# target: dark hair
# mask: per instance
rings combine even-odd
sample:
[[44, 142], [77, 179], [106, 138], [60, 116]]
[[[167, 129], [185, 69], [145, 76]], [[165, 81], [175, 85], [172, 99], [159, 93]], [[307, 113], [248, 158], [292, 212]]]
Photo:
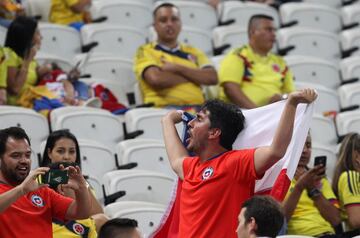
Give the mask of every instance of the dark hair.
[[115, 233], [116, 234], [118, 235], [122, 233], [126, 233], [130, 232], [138, 227], [138, 224], [136, 220], [127, 218], [113, 218], [115, 219], [108, 220], [101, 228], [98, 235], [98, 238], [110, 238], [115, 237]]
[[258, 20], [260, 20], [264, 19], [273, 21], [274, 20], [272, 16], [267, 15], [263, 14], [258, 14], [251, 16], [251, 18], [249, 19], [248, 26], [248, 34], [250, 34], [250, 30], [255, 26]]
[[207, 100], [201, 108], [202, 111], [209, 111], [210, 113], [209, 117], [211, 125], [210, 124], [211, 128], [218, 128], [221, 130], [220, 141], [220, 145], [228, 150], [232, 150], [232, 145], [240, 132], [244, 129], [245, 118], [240, 108], [233, 104], [229, 104], [219, 100], [215, 99], [213, 100]]
[[38, 24], [36, 20], [32, 18], [23, 16], [19, 16], [11, 23], [8, 29], [5, 42], [5, 46], [10, 48], [20, 57], [24, 58], [30, 51], [32, 44], [33, 37], [37, 28]]
[[75, 163], [80, 166], [81, 166], [80, 157], [80, 151], [78, 142], [76, 138], [70, 131], [66, 129], [61, 129], [63, 130], [58, 130], [51, 133], [48, 137], [45, 148], [44, 148], [41, 166], [44, 167], [49, 166], [47, 165], [51, 164], [51, 160], [48, 155], [48, 151], [53, 149], [57, 141], [63, 138], [66, 138], [71, 140], [75, 143], [76, 151], [76, 159]]
[[359, 154], [360, 152], [360, 135], [357, 133], [350, 133], [346, 135], [346, 136], [343, 140], [340, 147], [339, 154], [334, 173], [332, 183], [332, 187], [336, 195], [338, 195], [338, 183], [340, 175], [345, 171], [354, 170], [356, 170], [354, 165], [353, 163], [354, 153], [356, 150]]
[[167, 3], [163, 3], [155, 7], [155, 9], [153, 11], [153, 18], [155, 19], [157, 12], [159, 9], [164, 7], [167, 8], [165, 7], [170, 8], [174, 8], [178, 9], [179, 8], [175, 5], [171, 3], [165, 2]]
[[243, 203], [242, 208], [246, 208], [244, 215], [245, 220], [245, 224], [250, 222], [253, 217], [255, 220], [257, 225], [257, 229], [255, 232], [257, 236], [261, 236], [276, 237], [280, 230], [283, 224], [284, 220], [284, 215], [281, 207], [279, 203], [269, 196], [254, 196]]
[[13, 138], [17, 140], [26, 139], [30, 147], [30, 140], [24, 129], [23, 129], [19, 127], [10, 127], [8, 128], [7, 128], [0, 130], [0, 157], [2, 157], [6, 151], [6, 144], [8, 140], [9, 137]]

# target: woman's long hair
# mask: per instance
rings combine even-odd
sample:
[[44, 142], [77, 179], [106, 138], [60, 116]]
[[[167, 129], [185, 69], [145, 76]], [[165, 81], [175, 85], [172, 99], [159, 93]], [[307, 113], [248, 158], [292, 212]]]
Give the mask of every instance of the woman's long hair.
[[356, 151], [360, 153], [360, 135], [356, 133], [349, 133], [344, 139], [341, 145], [338, 158], [336, 165], [334, 174], [332, 182], [332, 186], [333, 190], [338, 197], [338, 183], [340, 175], [345, 171], [353, 170], [357, 170], [356, 169], [353, 163], [354, 153]]
[[32, 45], [33, 38], [38, 25], [37, 21], [33, 18], [23, 16], [19, 16], [11, 23], [8, 29], [5, 41], [5, 47], [11, 48], [19, 57], [23, 58], [28, 55], [31, 49]]

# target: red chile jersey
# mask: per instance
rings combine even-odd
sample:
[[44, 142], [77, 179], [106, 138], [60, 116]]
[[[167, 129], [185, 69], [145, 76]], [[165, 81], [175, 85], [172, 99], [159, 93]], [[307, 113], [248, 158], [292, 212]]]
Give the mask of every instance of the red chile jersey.
[[221, 237], [228, 238], [237, 238], [236, 231], [238, 223], [238, 216], [240, 212], [242, 203], [254, 194], [255, 180], [260, 178], [256, 175], [254, 164], [254, 155], [255, 149], [250, 149], [246, 150], [234, 150], [223, 153], [202, 163], [200, 162], [199, 157], [193, 157], [185, 158], [183, 162], [183, 167], [184, 177], [182, 187], [180, 203], [180, 213], [179, 238], [206, 238], [217, 238]]

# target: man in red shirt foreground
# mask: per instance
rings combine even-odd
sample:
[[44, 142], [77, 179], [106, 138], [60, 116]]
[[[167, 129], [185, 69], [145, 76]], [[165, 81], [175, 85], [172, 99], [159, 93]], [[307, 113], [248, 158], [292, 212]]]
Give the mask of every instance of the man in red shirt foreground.
[[[183, 182], [180, 201], [179, 238], [186, 237], [202, 238], [221, 237], [236, 237], [237, 219], [242, 203], [254, 194], [255, 179], [260, 179], [267, 170], [284, 156], [291, 139], [296, 109], [298, 103], [311, 103], [316, 99], [317, 95], [313, 89], [305, 89], [290, 94], [283, 112], [274, 138], [270, 146], [241, 150], [232, 150], [232, 145], [238, 135], [244, 127], [245, 118], [238, 107], [215, 100], [206, 102], [197, 114], [196, 118], [189, 122], [189, 137], [186, 141], [188, 145], [184, 147], [174, 125], [182, 120], [182, 111], [171, 111], [162, 120], [165, 144], [171, 166]], [[195, 157], [188, 157], [188, 150], [195, 153]]]
[[75, 200], [63, 196], [55, 192], [45, 185], [38, 184], [37, 177], [45, 173], [50, 168], [40, 167], [30, 172], [31, 164], [31, 151], [29, 138], [23, 129], [16, 127], [11, 127], [6, 129], [0, 130], [0, 213], [0, 237], [7, 237], [18, 238], [31, 237], [52, 238], [52, 218], [63, 220], [72, 220], [88, 218], [91, 210], [91, 202], [88, 191], [86, 182], [81, 173], [79, 167], [68, 167], [69, 180], [67, 184], [60, 185], [74, 190], [76, 196]]

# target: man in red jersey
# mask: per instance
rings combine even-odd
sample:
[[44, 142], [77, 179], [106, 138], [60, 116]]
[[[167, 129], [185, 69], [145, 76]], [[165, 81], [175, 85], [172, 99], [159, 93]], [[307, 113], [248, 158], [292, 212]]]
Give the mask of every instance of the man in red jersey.
[[[206, 102], [193, 120], [188, 123], [189, 129], [189, 137], [186, 141], [188, 145], [184, 147], [176, 131], [175, 124], [182, 120], [182, 111], [170, 111], [162, 120], [165, 144], [171, 166], [182, 181], [180, 204], [179, 237], [209, 238], [214, 237], [236, 237], [237, 219], [242, 203], [254, 194], [255, 180], [261, 178], [267, 169], [268, 169], [284, 156], [291, 139], [296, 109], [298, 103], [311, 103], [316, 99], [317, 95], [313, 89], [305, 89], [290, 94], [280, 120], [276, 133], [270, 146], [241, 150], [232, 150], [232, 145], [238, 135], [244, 127], [245, 119], [240, 109], [234, 105], [228, 104], [215, 100]], [[188, 150], [195, 153], [195, 157], [188, 157]]]
[[88, 219], [91, 208], [91, 203], [86, 182], [81, 173], [79, 167], [69, 167], [69, 179], [68, 184], [60, 185], [74, 190], [76, 196], [75, 200], [62, 196], [47, 187], [48, 186], [38, 184], [37, 177], [45, 173], [50, 168], [40, 167], [30, 172], [31, 164], [31, 155], [30, 142], [29, 138], [23, 129], [16, 127], [10, 127], [0, 131], [0, 218], [0, 236], [5, 238], [9, 237], [14, 238], [35, 237], [48, 238], [52, 237], [52, 218], [56, 218], [62, 220]]

